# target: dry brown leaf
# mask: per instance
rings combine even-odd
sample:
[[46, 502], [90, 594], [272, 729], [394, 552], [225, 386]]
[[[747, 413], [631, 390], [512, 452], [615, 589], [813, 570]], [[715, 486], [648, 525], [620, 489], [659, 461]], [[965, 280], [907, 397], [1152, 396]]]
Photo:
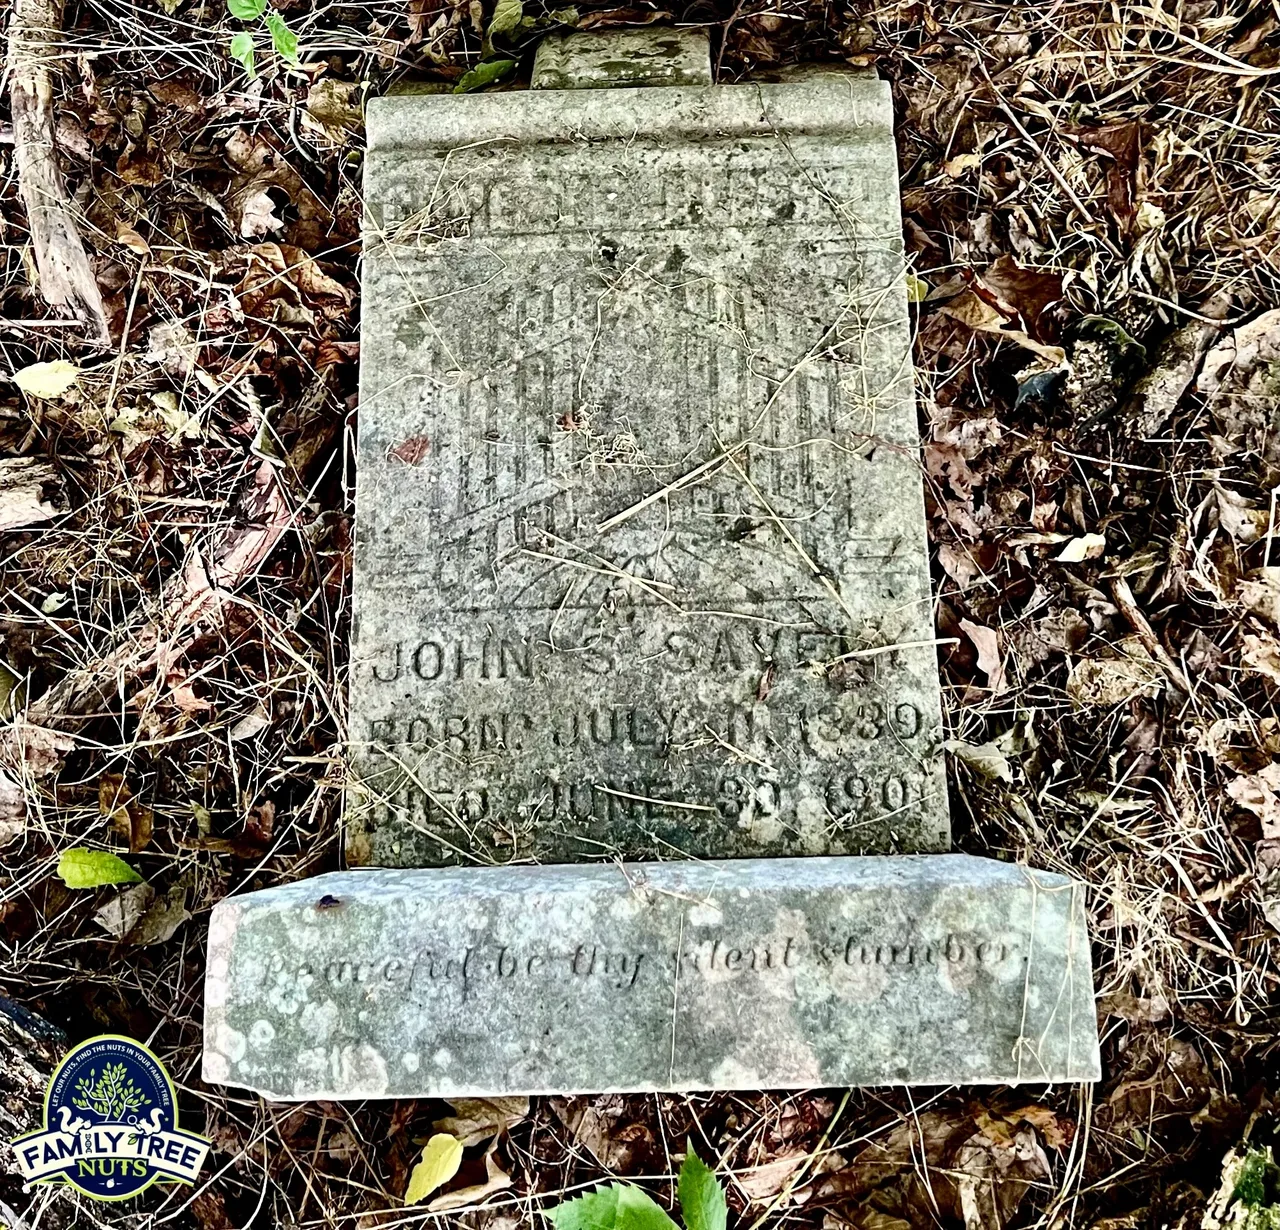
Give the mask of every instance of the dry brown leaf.
[[482, 1183], [466, 1186], [443, 1194], [430, 1201], [426, 1207], [429, 1212], [441, 1212], [464, 1207], [477, 1203], [492, 1194], [510, 1187], [513, 1183], [511, 1176], [501, 1168], [494, 1156], [494, 1152], [491, 1147], [484, 1155], [486, 1178]]
[[25, 795], [20, 784], [11, 777], [4, 769], [0, 767], [0, 849], [19, 839], [25, 833], [26, 802]]
[[529, 1098], [525, 1096], [508, 1097], [447, 1099], [455, 1114], [432, 1122], [433, 1130], [450, 1134], [459, 1139], [464, 1147], [469, 1147], [508, 1129], [525, 1118], [529, 1112]]
[[0, 531], [16, 529], [49, 521], [59, 514], [58, 501], [62, 500], [62, 487], [56, 471], [47, 463], [31, 457], [0, 458]]
[[1266, 635], [1245, 634], [1241, 640], [1242, 645], [1241, 660], [1245, 668], [1265, 676], [1273, 683], [1280, 685], [1280, 647], [1274, 637]]
[[974, 488], [982, 485], [982, 479], [971, 470], [964, 455], [956, 445], [947, 442], [931, 441], [924, 445], [923, 452], [927, 473], [939, 483], [949, 487], [954, 494], [964, 500], [970, 499]]
[[1267, 509], [1254, 506], [1243, 495], [1216, 484], [1214, 490], [1220, 527], [1233, 541], [1246, 546], [1258, 541], [1269, 529], [1270, 515]]
[[138, 923], [154, 900], [155, 892], [150, 884], [143, 882], [132, 886], [120, 892], [95, 913], [94, 921], [115, 939], [122, 940]]
[[551, 1099], [550, 1108], [573, 1135], [573, 1144], [589, 1151], [606, 1171], [623, 1174], [630, 1173], [639, 1158], [648, 1154], [654, 1147], [653, 1134], [645, 1124], [634, 1121], [627, 1100], [617, 1095], [605, 1095], [597, 1098]]
[[361, 99], [363, 88], [360, 83], [344, 82], [329, 78], [323, 78], [312, 85], [308, 92], [305, 105], [307, 114], [318, 123], [330, 140], [340, 144], [354, 133], [358, 133], [363, 129], [364, 121]]
[[1008, 687], [997, 630], [973, 622], [967, 619], [960, 619], [959, 626], [972, 643], [977, 651], [977, 668], [987, 676], [988, 686], [993, 695], [999, 695], [1006, 691]]
[[128, 841], [130, 853], [137, 853], [146, 847], [152, 839], [154, 815], [152, 809], [137, 802], [123, 775], [107, 773], [100, 777], [98, 785], [99, 809], [102, 816], [106, 817], [112, 830]]
[[1280, 361], [1280, 308], [1263, 313], [1246, 323], [1239, 325], [1225, 338], [1207, 352], [1196, 383], [1197, 390], [1209, 394], [1217, 393], [1232, 375], [1242, 379], [1257, 368]]
[[1067, 693], [1077, 704], [1097, 706], [1114, 706], [1143, 695], [1154, 696], [1160, 692], [1166, 681], [1164, 673], [1140, 640], [1135, 636], [1124, 639], [1099, 657], [1079, 659], [1073, 666], [1067, 681]]
[[1002, 255], [979, 276], [978, 283], [996, 297], [1002, 307], [1018, 314], [1029, 332], [1039, 337], [1052, 336], [1053, 331], [1045, 315], [1048, 309], [1059, 302], [1063, 295], [1063, 278], [1061, 274], [1022, 267], [1010, 256]]
[[735, 1172], [735, 1184], [755, 1203], [763, 1203], [772, 1199], [785, 1188], [788, 1182], [808, 1158], [808, 1151], [802, 1148], [793, 1148], [762, 1164]]
[[149, 256], [151, 252], [149, 245], [145, 239], [137, 230], [120, 219], [115, 219], [115, 237], [117, 242], [139, 255], [144, 256]]
[[191, 915], [186, 908], [187, 888], [179, 885], [169, 889], [166, 896], [153, 902], [125, 937], [125, 942], [132, 945], [143, 946], [167, 942], [182, 923], [190, 919]]
[[37, 778], [48, 776], [60, 769], [62, 755], [75, 749], [75, 740], [67, 734], [21, 720], [0, 727], [0, 763], [19, 779], [28, 774]]
[[1226, 793], [1239, 806], [1253, 813], [1261, 821], [1264, 839], [1280, 839], [1280, 762], [1273, 762], [1254, 774], [1240, 776], [1231, 781], [1226, 788]]
[[1054, 369], [1062, 366], [1066, 360], [1065, 352], [1061, 347], [1043, 344], [1033, 339], [1024, 331], [1010, 325], [1008, 317], [970, 288], [945, 304], [940, 310], [942, 314], [975, 331], [1002, 337], [1036, 354]]
[[1236, 591], [1236, 598], [1253, 613], [1270, 622], [1274, 626], [1280, 629], [1280, 567], [1268, 566], [1257, 570], [1247, 579], [1240, 582]]

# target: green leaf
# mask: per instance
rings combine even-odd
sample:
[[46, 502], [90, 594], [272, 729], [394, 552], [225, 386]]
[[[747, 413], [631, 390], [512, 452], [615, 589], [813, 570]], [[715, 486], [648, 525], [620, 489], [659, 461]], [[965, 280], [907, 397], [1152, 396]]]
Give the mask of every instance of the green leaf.
[[906, 274], [908, 302], [917, 303], [923, 302], [930, 292], [929, 283], [909, 271]]
[[513, 59], [502, 59], [482, 62], [462, 76], [454, 88], [453, 93], [466, 93], [482, 88], [503, 78], [513, 70], [517, 61]]
[[242, 31], [232, 38], [229, 45], [229, 54], [243, 66], [250, 81], [257, 78], [254, 61], [254, 47], [252, 35], [248, 32]]
[[463, 1149], [461, 1142], [448, 1133], [437, 1133], [428, 1140], [422, 1151], [421, 1157], [411, 1173], [404, 1197], [406, 1205], [417, 1204], [433, 1191], [454, 1177], [458, 1170], [462, 1159]]
[[679, 1230], [663, 1209], [641, 1189], [632, 1185], [614, 1184], [566, 1203], [546, 1212], [546, 1216], [558, 1230]]
[[1092, 333], [1108, 338], [1124, 351], [1132, 349], [1141, 357], [1145, 357], [1146, 347], [1135, 339], [1116, 321], [1100, 315], [1089, 315], [1082, 318], [1077, 325], [1077, 332], [1084, 334]]
[[226, 0], [228, 10], [233, 17], [245, 21], [252, 21], [260, 17], [267, 7], [267, 0]]
[[727, 1205], [725, 1195], [712, 1169], [702, 1162], [690, 1143], [680, 1173], [678, 1183], [678, 1195], [686, 1230], [725, 1230], [727, 1223]]
[[62, 853], [57, 868], [57, 874], [69, 888], [78, 889], [96, 888], [104, 885], [141, 882], [143, 878], [135, 870], [114, 854], [85, 848], [71, 848]]
[[579, 10], [575, 7], [567, 7], [551, 11], [549, 15], [549, 20], [554, 23], [572, 26], [576, 26], [580, 20]]
[[279, 13], [272, 11], [266, 16], [266, 25], [271, 34], [273, 45], [276, 52], [292, 66], [297, 67], [301, 64], [298, 55], [298, 36], [290, 30], [284, 19]]
[[522, 0], [497, 0], [493, 17], [488, 28], [488, 38], [492, 39], [495, 35], [507, 34], [513, 31], [519, 26], [523, 13]]

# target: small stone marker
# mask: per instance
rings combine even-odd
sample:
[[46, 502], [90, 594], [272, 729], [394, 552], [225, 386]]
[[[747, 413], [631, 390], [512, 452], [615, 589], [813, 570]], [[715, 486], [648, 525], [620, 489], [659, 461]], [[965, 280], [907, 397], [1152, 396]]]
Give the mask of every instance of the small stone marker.
[[663, 85], [712, 85], [709, 37], [705, 29], [676, 30], [663, 27], [648, 27], [597, 34], [566, 33], [549, 35], [537, 45], [531, 83], [533, 89], [589, 89]]
[[[350, 734], [355, 781], [348, 808], [348, 860], [379, 865], [821, 854], [947, 850], [949, 838], [889, 86], [870, 75], [833, 73], [777, 84], [536, 91], [374, 99], [369, 106]], [[673, 43], [669, 80], [709, 80], [704, 35], [626, 34], [636, 79], [663, 80], [654, 40]], [[585, 62], [605, 73], [617, 59], [593, 38], [545, 46], [535, 84]]]
[[285, 1100], [927, 1083], [998, 1083], [1096, 1080], [1099, 1062], [1082, 888], [1060, 876], [961, 855], [887, 858], [830, 858], [336, 873], [223, 901], [214, 910], [210, 927], [203, 1077]]

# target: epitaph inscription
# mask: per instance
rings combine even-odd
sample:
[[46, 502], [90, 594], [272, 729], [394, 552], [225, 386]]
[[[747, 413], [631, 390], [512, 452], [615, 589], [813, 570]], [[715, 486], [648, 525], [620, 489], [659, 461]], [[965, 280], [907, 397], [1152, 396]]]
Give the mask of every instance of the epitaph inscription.
[[949, 843], [890, 110], [886, 85], [864, 77], [832, 76], [795, 84], [379, 99], [370, 105], [350, 730], [355, 786], [348, 807], [350, 860], [385, 865], [548, 859], [806, 854], [945, 849]]
[[204, 1078], [253, 1088], [279, 1099], [860, 1084], [1096, 1080], [1098, 1061], [1082, 889], [1062, 877], [958, 855], [893, 858], [838, 858], [341, 873], [229, 900], [217, 906], [211, 923]]

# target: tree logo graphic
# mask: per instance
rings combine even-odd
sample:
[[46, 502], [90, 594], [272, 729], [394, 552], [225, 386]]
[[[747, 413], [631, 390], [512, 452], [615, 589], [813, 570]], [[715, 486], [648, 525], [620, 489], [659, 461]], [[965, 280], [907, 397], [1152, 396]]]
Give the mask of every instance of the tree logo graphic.
[[128, 1078], [125, 1063], [105, 1066], [101, 1077], [95, 1081], [96, 1069], [90, 1069], [89, 1075], [78, 1080], [76, 1084], [76, 1094], [72, 1099], [72, 1104], [79, 1109], [90, 1110], [106, 1121], [123, 1121], [127, 1114], [149, 1104], [151, 1099]]
[[13, 1144], [23, 1176], [31, 1183], [65, 1183], [98, 1200], [123, 1200], [133, 1197], [153, 1183], [194, 1183], [208, 1153], [209, 1143], [205, 1138], [179, 1128], [175, 1088], [159, 1059], [135, 1039], [109, 1034], [80, 1044], [68, 1053], [51, 1078], [45, 1101], [44, 1129], [16, 1139]]

